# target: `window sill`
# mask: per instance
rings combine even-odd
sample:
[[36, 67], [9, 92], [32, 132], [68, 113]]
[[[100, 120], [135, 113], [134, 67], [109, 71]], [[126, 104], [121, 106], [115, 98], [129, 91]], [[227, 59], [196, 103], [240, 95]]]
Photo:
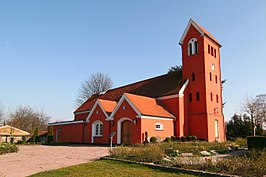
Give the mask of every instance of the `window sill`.
[[96, 138], [100, 138], [104, 136], [101, 135], [96, 135], [92, 137]]
[[165, 129], [154, 129], [157, 131], [163, 131]]

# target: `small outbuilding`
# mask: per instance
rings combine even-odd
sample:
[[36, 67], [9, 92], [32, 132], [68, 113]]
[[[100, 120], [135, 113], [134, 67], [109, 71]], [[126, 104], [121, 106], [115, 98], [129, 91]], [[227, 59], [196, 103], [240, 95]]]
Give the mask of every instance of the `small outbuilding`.
[[30, 133], [25, 131], [8, 125], [5, 125], [0, 127], [0, 143], [4, 142], [7, 143], [13, 143], [19, 141], [25, 141], [30, 137]]

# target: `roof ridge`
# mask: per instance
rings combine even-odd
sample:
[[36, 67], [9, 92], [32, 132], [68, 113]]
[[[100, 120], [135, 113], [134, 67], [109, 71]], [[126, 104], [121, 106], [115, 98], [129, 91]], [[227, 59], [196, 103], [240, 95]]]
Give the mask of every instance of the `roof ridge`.
[[173, 73], [167, 73], [165, 74], [161, 74], [163, 75], [156, 76], [146, 79], [134, 82], [121, 86], [107, 90], [108, 91], [119, 89], [125, 87], [136, 84], [143, 82], [144, 82], [158, 78], [171, 74]]

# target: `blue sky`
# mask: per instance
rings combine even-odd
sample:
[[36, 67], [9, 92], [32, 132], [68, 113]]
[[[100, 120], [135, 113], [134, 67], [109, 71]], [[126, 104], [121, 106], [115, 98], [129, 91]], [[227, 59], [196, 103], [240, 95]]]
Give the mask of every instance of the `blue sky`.
[[194, 0], [190, 1], [136, 0], [132, 1], [118, 0], [85, 1], [77, 0], [47, 0], [43, 1], [27, 0], [23, 1], [0, 1], [0, 99], [5, 106], [7, 113], [19, 105], [28, 105], [39, 109], [43, 107], [46, 113], [51, 116], [51, 121], [58, 120], [73, 120], [73, 112], [76, 108], [75, 101], [80, 84], [89, 77], [92, 73], [101, 72], [108, 74], [112, 79], [115, 87], [166, 73], [170, 66], [181, 65], [181, 51], [178, 42], [190, 18], [192, 18], [217, 38], [223, 46], [221, 50], [221, 57], [222, 77], [227, 80], [223, 92], [226, 103], [224, 111], [226, 120], [230, 119], [235, 112], [239, 113], [241, 104], [247, 94], [254, 96], [261, 93], [266, 93], [266, 58], [266, 1], [261, 0], [251, 1], [238, 0], [232, 1], [228, 0], [218, 1], [204, 0], [200, 1]]

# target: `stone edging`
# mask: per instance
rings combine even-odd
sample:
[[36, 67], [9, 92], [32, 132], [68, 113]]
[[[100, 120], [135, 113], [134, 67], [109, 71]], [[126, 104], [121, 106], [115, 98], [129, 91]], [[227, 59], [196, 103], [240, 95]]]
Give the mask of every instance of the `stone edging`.
[[171, 171], [175, 172], [178, 171], [182, 173], [185, 173], [190, 174], [203, 176], [216, 177], [240, 177], [236, 175], [233, 175], [219, 173], [209, 172], [197, 170], [187, 169], [175, 167], [171, 167], [165, 166], [160, 165], [151, 163], [137, 162], [123, 159], [119, 159], [108, 157], [103, 157], [100, 159], [106, 160], [110, 160], [123, 162], [133, 164], [137, 164], [147, 166], [153, 168], [158, 168], [167, 171]]

